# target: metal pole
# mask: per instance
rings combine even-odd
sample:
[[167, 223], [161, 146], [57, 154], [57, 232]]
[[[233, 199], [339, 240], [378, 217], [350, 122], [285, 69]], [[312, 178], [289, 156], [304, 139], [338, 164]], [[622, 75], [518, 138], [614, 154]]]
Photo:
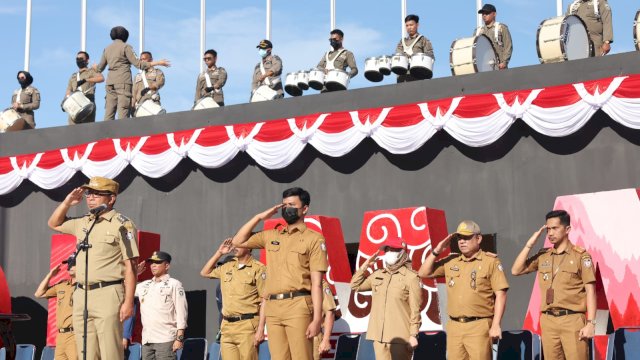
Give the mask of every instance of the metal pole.
[[271, 9], [272, 5], [271, 4], [271, 0], [266, 0], [266, 38], [267, 40], [271, 40]]
[[563, 12], [563, 7], [562, 0], [557, 0], [556, 3], [556, 10], [557, 16], [562, 16]]
[[401, 0], [401, 24], [402, 34], [402, 38], [404, 38], [407, 36], [404, 19], [406, 18], [407, 14], [406, 0]]
[[334, 30], [336, 28], [335, 5], [335, 0], [330, 0], [330, 31]]
[[198, 55], [198, 63], [201, 73], [205, 72], [204, 71], [204, 64], [200, 57], [205, 53], [206, 31], [206, 0], [201, 0], [200, 5], [200, 26], [201, 24], [200, 33], [200, 52]]
[[26, 24], [25, 41], [24, 64], [24, 70], [29, 72], [30, 58], [30, 48], [31, 26], [32, 2], [32, 0], [27, 0], [26, 17]]
[[482, 0], [476, 0], [476, 13], [477, 23], [477, 27], [479, 27], [483, 26], [483, 24], [482, 15], [477, 13], [482, 7]]
[[145, 16], [145, 2], [144, 0], [140, 0], [139, 5], [140, 9], [139, 10], [139, 54], [143, 52], [144, 50], [144, 32], [145, 26], [144, 22]]
[[87, 24], [87, 0], [81, 0], [81, 47], [80, 45], [81, 51], [86, 51], [86, 46]]

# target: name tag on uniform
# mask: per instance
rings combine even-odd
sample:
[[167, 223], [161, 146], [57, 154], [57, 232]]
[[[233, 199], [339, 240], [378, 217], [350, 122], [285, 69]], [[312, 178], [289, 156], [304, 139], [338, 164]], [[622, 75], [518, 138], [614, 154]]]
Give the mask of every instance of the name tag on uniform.
[[449, 268], [451, 269], [450, 270], [454, 271], [458, 271], [460, 270], [458, 266], [454, 266]]
[[274, 240], [275, 241], [271, 241], [271, 244], [274, 245], [279, 245], [280, 243], [279, 242]]

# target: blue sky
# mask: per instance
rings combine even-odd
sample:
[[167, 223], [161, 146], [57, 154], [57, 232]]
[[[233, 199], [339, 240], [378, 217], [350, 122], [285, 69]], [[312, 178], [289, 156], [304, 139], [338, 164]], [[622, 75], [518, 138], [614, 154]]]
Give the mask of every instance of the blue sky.
[[[67, 125], [66, 115], [59, 110], [68, 79], [75, 70], [75, 54], [80, 48], [80, 0], [33, 0], [30, 70], [35, 79], [34, 84], [42, 93], [42, 106], [35, 114], [38, 128]], [[201, 55], [199, 51], [199, 0], [146, 0], [145, 33], [145, 48], [154, 54], [155, 59], [166, 58], [172, 61], [172, 68], [164, 69], [167, 81], [161, 92], [164, 107], [170, 112], [188, 110], [192, 106]], [[226, 105], [248, 102], [252, 70], [259, 59], [255, 46], [265, 35], [265, 0], [212, 1], [207, 3], [207, 47], [218, 50], [218, 65], [227, 68], [230, 77], [224, 89]], [[329, 0], [272, 0], [272, 38], [275, 53], [283, 59], [283, 80], [286, 73], [314, 67], [328, 48], [329, 16]], [[336, 26], [345, 32], [344, 46], [354, 52], [361, 73], [351, 81], [350, 89], [394, 83], [396, 78], [390, 76], [380, 83], [372, 83], [363, 78], [365, 58], [393, 53], [401, 34], [400, 1], [354, 0], [336, 0]], [[436, 57], [434, 77], [451, 76], [448, 61], [452, 40], [470, 35], [476, 25], [475, 0], [441, 1], [407, 0], [407, 12], [420, 15], [420, 31], [433, 42]], [[537, 28], [541, 21], [555, 15], [555, 1], [526, 0], [492, 1], [498, 10], [498, 21], [508, 24], [515, 42], [511, 67], [538, 64], [535, 44]], [[0, 31], [3, 35], [3, 52], [0, 61], [0, 108], [8, 108], [12, 91], [19, 87], [14, 75], [23, 68], [26, 0], [0, 0]], [[90, 54], [92, 63], [98, 61], [104, 47], [110, 43], [109, 29], [117, 25], [124, 25], [130, 32], [129, 41], [138, 52], [138, 0], [88, 0], [87, 50]], [[613, 11], [614, 35], [613, 53], [634, 51], [632, 25], [639, 3], [626, 1], [609, 1]], [[102, 119], [104, 111], [104, 86], [99, 84], [96, 98], [98, 110], [97, 119]], [[306, 94], [318, 93], [310, 89]], [[564, 9], [570, 3], [564, 0]]]

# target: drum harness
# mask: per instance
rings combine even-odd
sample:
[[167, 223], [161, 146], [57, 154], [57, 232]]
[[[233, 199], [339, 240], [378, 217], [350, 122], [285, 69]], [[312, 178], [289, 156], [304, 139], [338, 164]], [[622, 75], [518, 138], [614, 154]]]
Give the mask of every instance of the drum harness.
[[[571, 15], [575, 15], [582, 0], [576, 0], [571, 4], [570, 9], [570, 11], [569, 11]], [[601, 19], [599, 11], [599, 5], [598, 0], [589, 0], [593, 2], [595, 16], [600, 20]]]
[[[206, 87], [210, 87], [209, 88], [213, 87], [210, 75], [208, 70], [206, 70], [205, 73], [205, 79]], [[212, 97], [214, 94], [215, 93], [220, 93], [221, 91], [221, 89], [217, 89], [213, 88], [215, 89], [210, 93]], [[217, 67], [215, 71], [218, 71]]]
[[418, 35], [414, 41], [408, 46], [406, 45], [405, 38], [402, 39], [402, 46], [405, 53], [410, 57], [413, 55], [413, 48], [416, 43], [423, 37], [422, 35]]
[[[268, 78], [268, 76], [264, 78], [262, 82], [271, 88], [277, 84], [280, 83], [280, 78], [275, 79], [277, 80], [271, 81], [269, 76]], [[260, 70], [262, 75], [266, 75], [266, 71], [264, 67], [264, 62], [262, 59], [260, 62]]]
[[[494, 22], [494, 37], [496, 41], [499, 46], [503, 46], [503, 44], [500, 26], [502, 25], [498, 22]], [[481, 26], [476, 29], [476, 31], [475, 36], [479, 36], [481, 34], [481, 30], [486, 26]]]
[[[86, 90], [83, 90], [82, 85], [77, 87], [76, 91], [79, 90], [84, 94], [86, 94], [90, 89], [95, 87], [95, 84], [91, 85], [93, 86], [89, 86]], [[76, 74], [76, 81], [80, 81], [81, 80], [80, 76], [80, 72], [79, 70]]]
[[332, 60], [329, 59], [329, 54], [331, 50], [326, 53], [325, 55], [326, 65], [326, 69], [329, 70], [334, 70], [335, 68], [334, 61], [340, 56], [347, 50], [343, 48], [341, 49], [340, 49], [334, 59]]

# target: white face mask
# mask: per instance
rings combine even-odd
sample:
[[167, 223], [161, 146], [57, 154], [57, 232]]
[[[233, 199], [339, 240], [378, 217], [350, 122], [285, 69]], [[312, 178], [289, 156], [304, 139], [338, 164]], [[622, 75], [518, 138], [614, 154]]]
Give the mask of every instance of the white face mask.
[[400, 252], [392, 251], [387, 251], [383, 256], [383, 260], [386, 265], [392, 265], [396, 264], [402, 255], [404, 251], [398, 251]]

